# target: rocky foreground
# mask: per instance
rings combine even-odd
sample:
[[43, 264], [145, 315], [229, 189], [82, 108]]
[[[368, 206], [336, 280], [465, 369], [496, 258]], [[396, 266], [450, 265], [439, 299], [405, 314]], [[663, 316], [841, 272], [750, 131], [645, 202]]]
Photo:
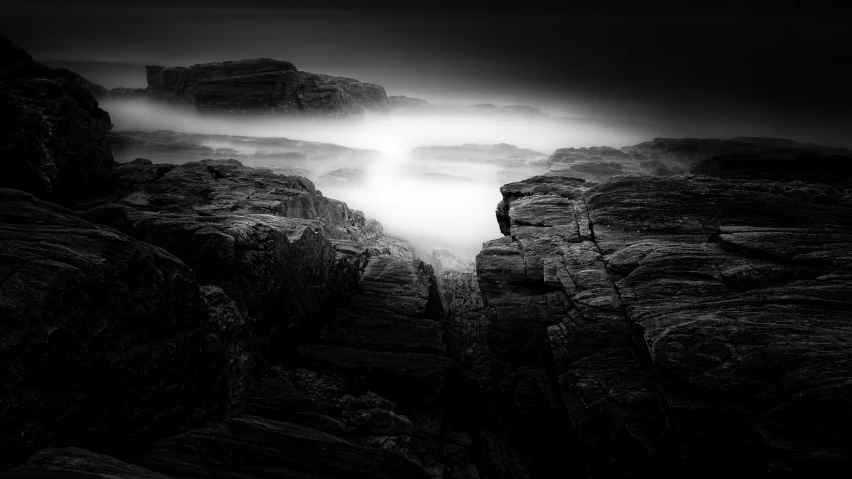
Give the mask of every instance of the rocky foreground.
[[[433, 252], [439, 275], [402, 239], [383, 233], [381, 225], [318, 191], [310, 180], [247, 167], [235, 160], [200, 159], [180, 164], [158, 164], [142, 158], [116, 164], [106, 142], [110, 121], [77, 74], [44, 67], [8, 41], [0, 42], [0, 105], [7, 111], [0, 132], [0, 345], [0, 477], [177, 478], [430, 478], [434, 479], [594, 477], [845, 477], [852, 462], [852, 254], [852, 193], [837, 182], [670, 176], [621, 176], [599, 183], [558, 176], [540, 176], [503, 186], [496, 222], [505, 237], [485, 243], [474, 268], [458, 268], [449, 252]], [[685, 140], [679, 143], [718, 157], [721, 141]], [[845, 168], [840, 151], [828, 149], [820, 157]], [[648, 147], [674, 149], [666, 139]]]
[[832, 476], [852, 462], [852, 383], [850, 330], [852, 281], [852, 196], [849, 191], [816, 184], [714, 179], [705, 177], [626, 177], [597, 184], [559, 177], [539, 177], [503, 186], [497, 218], [505, 237], [487, 243], [477, 258], [477, 273], [491, 332], [492, 383], [500, 397], [501, 416], [483, 423], [483, 431], [507, 442], [521, 469], [517, 476], [556, 477], [566, 466], [564, 456], [542, 453], [554, 444], [568, 445], [576, 440], [585, 473], [591, 477], [713, 476]]

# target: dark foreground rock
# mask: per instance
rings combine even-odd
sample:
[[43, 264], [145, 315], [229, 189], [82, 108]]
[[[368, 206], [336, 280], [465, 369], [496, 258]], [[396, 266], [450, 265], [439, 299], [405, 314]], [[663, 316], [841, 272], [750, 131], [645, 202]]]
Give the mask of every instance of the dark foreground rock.
[[190, 268], [159, 247], [143, 243], [110, 228], [95, 225], [62, 208], [19, 191], [0, 189], [0, 315], [3, 320], [2, 382], [4, 391], [0, 404], [0, 428], [3, 432], [0, 461], [5, 465], [22, 460], [37, 447], [52, 444], [71, 444], [105, 450], [114, 442], [134, 444], [180, 430], [180, 426], [199, 419], [210, 398], [200, 380], [209, 374], [205, 367], [203, 317], [196, 276]]
[[53, 69], [33, 60], [29, 54], [5, 38], [0, 37], [0, 134], [0, 187], [23, 190], [43, 198], [61, 200], [75, 196], [82, 190], [92, 191], [104, 188], [109, 182], [113, 160], [105, 137], [112, 125], [108, 114], [100, 108], [92, 94], [93, 84], [77, 74], [63, 69]]
[[361, 113], [365, 109], [388, 109], [388, 97], [381, 86], [352, 79], [299, 71], [294, 65], [288, 62], [262, 58], [256, 59], [199, 64], [188, 67], [147, 66], [148, 96], [167, 101], [194, 104], [199, 111], [207, 112], [253, 114], [328, 116], [344, 116]]
[[[3, 383], [12, 393], [3, 399], [4, 465], [18, 464], [40, 446], [75, 446], [118, 455], [124, 461], [170, 477], [269, 477], [286, 474], [296, 477], [471, 477], [468, 448], [444, 426], [445, 382], [452, 365], [443, 336], [443, 309], [434, 273], [404, 240], [384, 234], [380, 225], [338, 201], [323, 197], [307, 179], [247, 168], [235, 161], [203, 161], [174, 166], [139, 160], [115, 168], [115, 187], [111, 193], [75, 201], [76, 213], [13, 190], [3, 190], [0, 234], [6, 266], [0, 295], [9, 347], [4, 353]], [[44, 451], [7, 475], [148, 474], [95, 453]]]
[[[506, 431], [511, 450], [520, 458], [536, 454], [529, 440], [512, 442], [511, 437], [548, 434], [551, 441], [566, 441], [575, 433], [582, 454], [573, 458], [590, 477], [715, 476], [733, 473], [758, 477], [832, 475], [852, 463], [851, 409], [852, 381], [849, 371], [852, 268], [847, 250], [852, 242], [852, 197], [841, 189], [830, 202], [823, 200], [827, 186], [763, 181], [722, 180], [704, 177], [626, 177], [596, 185], [573, 180], [534, 179], [506, 186], [498, 217], [506, 237], [487, 243], [477, 259], [477, 272], [491, 325], [492, 383], [503, 388], [502, 418], [521, 418], [520, 424]], [[523, 470], [507, 476], [554, 477], [565, 473], [565, 456], [522, 460]], [[568, 417], [561, 431], [522, 419], [535, 411], [547, 411], [548, 418]]]

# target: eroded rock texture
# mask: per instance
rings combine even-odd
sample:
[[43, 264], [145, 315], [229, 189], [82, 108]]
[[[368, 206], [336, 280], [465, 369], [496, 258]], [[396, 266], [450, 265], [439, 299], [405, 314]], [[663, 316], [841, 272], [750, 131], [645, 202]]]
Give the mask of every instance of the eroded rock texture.
[[[646, 477], [666, 474], [716, 477], [721, 474], [808, 477], [847, 468], [852, 461], [850, 347], [850, 267], [848, 249], [852, 241], [852, 198], [847, 191], [816, 184], [726, 180], [703, 177], [624, 177], [597, 185], [569, 179], [560, 181], [541, 177], [503, 187], [504, 199], [496, 212], [505, 237], [486, 243], [477, 260], [477, 271], [491, 326], [492, 382], [502, 387], [501, 418], [516, 423], [507, 429], [508, 449], [519, 457], [520, 470], [506, 476], [553, 477], [564, 474], [567, 456], [537, 457], [533, 432], [559, 442], [576, 433], [580, 454], [576, 457], [589, 477]], [[567, 421], [556, 428], [534, 422], [537, 413]], [[823, 200], [829, 190], [833, 192], [832, 201]]]
[[[470, 477], [469, 439], [444, 427], [444, 387], [452, 364], [443, 335], [444, 312], [434, 274], [406, 241], [383, 233], [381, 225], [316, 191], [309, 180], [243, 167], [239, 162], [208, 160], [176, 166], [140, 160], [116, 166], [114, 191], [72, 203], [83, 211], [76, 213], [13, 190], [3, 190], [4, 282], [0, 286], [4, 323], [10, 342], [3, 377], [13, 394], [3, 402], [7, 446], [3, 464], [17, 464], [40, 445], [75, 446], [120, 454], [125, 461], [171, 477], [260, 477], [288, 474], [294, 477]], [[94, 464], [87, 473], [106, 475], [120, 469], [111, 458], [81, 451], [88, 459], [69, 459], [66, 452], [44, 451], [12, 473], [80, 474], [80, 464]], [[63, 382], [50, 384], [58, 368], [69, 371]]]
[[60, 200], [75, 197], [83, 190], [94, 191], [108, 186], [114, 160], [105, 139], [111, 126], [109, 115], [101, 109], [90, 91], [92, 84], [77, 74], [63, 69], [53, 69], [33, 60], [29, 54], [5, 38], [0, 37], [0, 187], [12, 188], [29, 192], [41, 198]]
[[133, 239], [112, 229], [93, 224], [62, 208], [16, 190], [0, 189], [0, 315], [3, 335], [0, 413], [2, 436], [0, 459], [5, 466], [23, 460], [38, 447], [53, 444], [70, 444], [105, 450], [114, 442], [135, 443], [178, 431], [181, 424], [192, 422], [210, 399], [200, 381], [210, 373], [205, 364], [204, 320], [195, 272], [161, 248]]
[[657, 176], [669, 176], [689, 173], [735, 179], [765, 179], [791, 181], [817, 182], [842, 188], [849, 188], [852, 184], [852, 150], [818, 145], [777, 138], [749, 137], [738, 137], [730, 139], [660, 138], [626, 147], [614, 148], [605, 146], [585, 148], [564, 148], [556, 150], [547, 160], [551, 175], [581, 178], [592, 181], [599, 181], [613, 176], [631, 174], [645, 174]]
[[388, 97], [381, 86], [343, 77], [337, 77], [300, 71], [290, 62], [262, 58], [256, 59], [199, 64], [188, 67], [173, 67], [147, 66], [148, 87], [146, 93], [151, 97], [168, 101], [194, 104], [199, 111], [206, 112], [324, 116], [345, 116], [362, 112], [364, 108], [375, 109], [388, 109]]

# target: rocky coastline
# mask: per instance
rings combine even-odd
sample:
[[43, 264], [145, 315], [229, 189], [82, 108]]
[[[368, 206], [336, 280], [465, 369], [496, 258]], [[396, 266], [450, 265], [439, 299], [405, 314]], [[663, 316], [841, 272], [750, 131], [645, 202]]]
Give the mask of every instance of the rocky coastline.
[[[44, 477], [227, 478], [547, 479], [561, 477], [834, 477], [852, 464], [852, 326], [852, 196], [845, 175], [847, 150], [750, 138], [727, 140], [659, 139], [630, 148], [558, 149], [547, 161], [551, 173], [504, 185], [495, 223], [504, 236], [484, 244], [475, 264], [464, 265], [448, 251], [432, 252], [433, 269], [405, 239], [385, 233], [380, 223], [320, 192], [309, 178], [245, 166], [235, 159], [198, 158], [189, 162], [115, 161], [109, 145], [111, 122], [82, 77], [66, 70], [47, 68], [5, 38], [0, 41], [0, 154], [0, 385], [0, 478]], [[298, 71], [289, 63], [264, 60], [149, 69], [149, 82], [163, 98], [221, 111], [256, 104], [264, 112], [334, 115], [387, 106], [385, 90]], [[615, 162], [634, 162], [638, 169], [701, 165], [706, 175], [662, 173], [617, 176], [599, 181], [566, 176], [572, 165]], [[835, 177], [800, 175], [816, 157], [837, 167]], [[751, 158], [747, 167], [724, 165], [736, 158]]]

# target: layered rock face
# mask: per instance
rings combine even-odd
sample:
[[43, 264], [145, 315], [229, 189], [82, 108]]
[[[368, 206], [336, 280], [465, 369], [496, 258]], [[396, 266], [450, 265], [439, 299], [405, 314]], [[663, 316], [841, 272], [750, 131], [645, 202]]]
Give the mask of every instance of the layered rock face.
[[[505, 237], [486, 244], [477, 259], [477, 271], [491, 326], [493, 384], [503, 387], [502, 419], [518, 421], [508, 438], [545, 434], [569, 444], [575, 434], [581, 455], [573, 457], [589, 477], [645, 477], [669, 474], [716, 477], [720, 474], [807, 477], [849, 467], [852, 438], [848, 432], [852, 378], [848, 369], [851, 266], [847, 249], [852, 242], [852, 198], [847, 191], [821, 185], [690, 177], [624, 177], [598, 184], [553, 177], [540, 177], [505, 186], [497, 217]], [[572, 463], [564, 457], [540, 457], [550, 469], [530, 458], [513, 477], [555, 477]], [[529, 418], [539, 411], [568, 419], [561, 429], [543, 429]], [[516, 442], [508, 447], [520, 458], [535, 454], [528, 442]]]
[[300, 71], [290, 62], [261, 58], [257, 59], [201, 64], [184, 67], [148, 66], [146, 75], [148, 83], [147, 94], [153, 98], [182, 103], [194, 104], [199, 111], [228, 113], [319, 116], [346, 116], [362, 112], [364, 108], [373, 109], [386, 109], [388, 105], [387, 95], [381, 86], [343, 77], [337, 77]]
[[62, 199], [76, 196], [82, 190], [95, 191], [108, 185], [113, 160], [105, 138], [111, 126], [109, 115], [99, 107], [91, 92], [93, 84], [75, 73], [62, 69], [53, 69], [34, 61], [30, 55], [7, 39], [0, 37], [0, 144], [0, 187], [19, 189], [47, 199]]
[[2, 381], [4, 393], [0, 402], [0, 426], [3, 432], [0, 459], [4, 465], [24, 459], [34, 448], [53, 443], [72, 443], [100, 449], [107, 448], [112, 441], [135, 442], [174, 432], [205, 408], [206, 394], [198, 380], [209, 374], [204, 363], [204, 320], [196, 277], [191, 269], [161, 248], [140, 242], [110, 228], [94, 225], [65, 209], [16, 190], [0, 189], [0, 315], [3, 319]]
[[[5, 464], [16, 464], [39, 445], [74, 446], [120, 454], [124, 464], [110, 457], [72, 449], [46, 450], [3, 477], [39, 473], [61, 475], [83, 470], [92, 474], [131, 473], [146, 477], [197, 477], [199, 470], [212, 477], [270, 477], [286, 473], [298, 477], [467, 477], [451, 471], [468, 471], [470, 440], [444, 426], [444, 382], [452, 366], [443, 337], [443, 308], [432, 268], [419, 260], [408, 242], [382, 233], [381, 226], [340, 202], [322, 197], [308, 180], [247, 168], [234, 161], [205, 161], [176, 166], [140, 160], [116, 167], [117, 189], [113, 194], [74, 203], [86, 220], [65, 209], [10, 190], [4, 204], [4, 262], [8, 264], [0, 294], [22, 330], [9, 336], [21, 344], [9, 351], [4, 383], [17, 389], [2, 405], [9, 420]], [[57, 367], [68, 368], [67, 383], [48, 384]], [[43, 319], [42, 304], [55, 305], [50, 321]], [[65, 297], [66, 283], [81, 291]], [[79, 423], [87, 422], [89, 434], [78, 433]], [[98, 287], [115, 292], [100, 296]], [[241, 458], [255, 457], [252, 467]]]
[[785, 181], [817, 182], [844, 188], [852, 187], [852, 150], [818, 145], [777, 138], [737, 137], [731, 139], [659, 138], [623, 148], [601, 147], [557, 149], [546, 161], [550, 166], [550, 175], [581, 178], [586, 180], [599, 181], [614, 176], [628, 174], [645, 174], [657, 176], [668, 176], [688, 173], [735, 179], [767, 179]]

